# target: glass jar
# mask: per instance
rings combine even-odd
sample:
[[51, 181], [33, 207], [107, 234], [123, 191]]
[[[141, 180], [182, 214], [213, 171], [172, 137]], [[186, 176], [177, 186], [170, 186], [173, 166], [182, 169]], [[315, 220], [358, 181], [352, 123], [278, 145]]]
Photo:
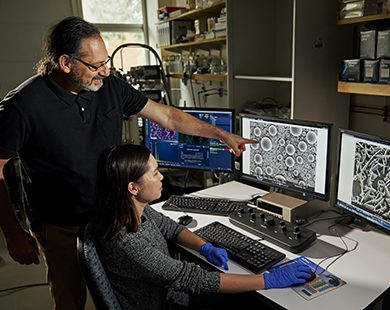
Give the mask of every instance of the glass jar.
[[187, 0], [187, 9], [191, 10], [195, 9], [196, 5], [196, 0]]

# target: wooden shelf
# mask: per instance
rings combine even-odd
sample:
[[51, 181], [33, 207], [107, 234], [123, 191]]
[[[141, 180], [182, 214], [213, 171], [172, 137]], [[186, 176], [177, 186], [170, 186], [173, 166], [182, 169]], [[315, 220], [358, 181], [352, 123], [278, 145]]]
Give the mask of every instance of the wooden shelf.
[[[207, 81], [212, 81], [223, 82], [227, 82], [227, 75], [219, 74], [192, 74], [190, 78], [189, 76], [189, 79]], [[174, 73], [170, 75], [172, 75], [172, 78], [177, 78], [181, 79], [183, 78], [183, 74], [181, 73]]]
[[[191, 52], [193, 48], [209, 50], [212, 49], [220, 49], [222, 44], [226, 44], [227, 36], [219, 38], [200, 40], [164, 46], [158, 46], [159, 49], [168, 51], [176, 53], [180, 53], [184, 50]], [[226, 6], [226, 0], [222, 0], [214, 3], [209, 7], [196, 9], [188, 11], [180, 15], [161, 21], [155, 24], [158, 25], [167, 22], [177, 20], [195, 20], [200, 18], [217, 17], [220, 15], [221, 9]], [[212, 81], [227, 82], [227, 75], [213, 74], [191, 74], [191, 79], [195, 80]], [[174, 73], [170, 75], [172, 78], [176, 78], [183, 79], [183, 74], [178, 73]]]
[[355, 24], [364, 23], [370, 22], [383, 20], [390, 19], [390, 13], [382, 13], [384, 14], [373, 15], [360, 17], [344, 19], [339, 19], [339, 14], [337, 14], [337, 24], [340, 25], [351, 25]]
[[390, 96], [390, 85], [384, 84], [359, 83], [354, 83], [348, 82], [338, 81], [337, 91], [343, 93], [363, 94], [366, 95], [388, 96]]
[[[366, 95], [386, 96], [390, 96], [390, 85], [384, 84], [358, 83], [338, 81], [337, 87], [337, 91], [341, 93], [359, 94]], [[364, 23], [369, 23], [373, 24], [377, 21], [378, 22], [385, 21], [390, 23], [390, 13], [386, 13], [374, 15], [352, 18], [340, 20], [339, 17], [339, 13], [337, 13], [337, 25], [354, 25]]]
[[193, 48], [194, 47], [201, 47], [201, 46], [207, 49], [211, 49], [213, 48], [218, 49], [220, 48], [220, 44], [226, 42], [226, 37], [220, 37], [222, 38], [217, 38], [206, 40], [201, 40], [183, 43], [176, 44], [172, 45], [157, 47], [160, 49], [175, 51], [188, 50]]
[[221, 10], [226, 4], [226, 0], [222, 0], [212, 4], [211, 6], [207, 8], [203, 8], [195, 9], [188, 11], [180, 15], [169, 18], [157, 23], [156, 24], [156, 25], [167, 22], [167, 21], [180, 20], [195, 20], [200, 18], [209, 17], [214, 17], [218, 15], [218, 17]]

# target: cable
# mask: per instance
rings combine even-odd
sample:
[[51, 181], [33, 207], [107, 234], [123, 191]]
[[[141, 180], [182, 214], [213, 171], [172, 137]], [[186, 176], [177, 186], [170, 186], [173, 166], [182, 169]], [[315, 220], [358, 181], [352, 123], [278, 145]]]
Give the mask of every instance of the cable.
[[38, 286], [45, 286], [50, 284], [47, 283], [40, 283], [36, 284], [24, 285], [22, 286], [14, 287], [0, 290], [0, 293], [7, 291], [13, 290], [20, 289], [28, 288]]
[[174, 182], [173, 183], [184, 193], [182, 194], [187, 194], [183, 188], [178, 184], [174, 178], [174, 177], [169, 167], [168, 170], [168, 171], [170, 175], [170, 180]]
[[137, 43], [126, 43], [117, 47], [113, 52], [111, 56], [110, 65], [113, 69], [114, 67], [114, 55], [120, 50], [126, 47], [135, 46], [137, 46], [145, 48], [152, 52], [157, 60], [161, 68], [161, 75], [163, 82], [163, 83], [166, 87], [167, 94], [169, 103], [172, 107], [173, 106], [173, 102], [171, 98], [170, 89], [167, 82], [162, 61], [157, 52], [150, 46], [145, 44]]
[[268, 99], [274, 101], [277, 106], [278, 104], [278, 103], [274, 98], [270, 97], [267, 97], [263, 98], [263, 99], [261, 103], [262, 103], [266, 102], [264, 101]]
[[[316, 266], [316, 267], [314, 271], [315, 274], [317, 270], [320, 265], [321, 264], [325, 261], [333, 257], [336, 257], [332, 262], [328, 264], [326, 268], [320, 273], [322, 273], [326, 270], [339, 259], [345, 255], [347, 253], [354, 251], [358, 247], [359, 243], [359, 242], [351, 238], [347, 237], [342, 237], [333, 226], [335, 226], [341, 223], [347, 216], [347, 215], [342, 216], [337, 218], [341, 218], [341, 220], [329, 226], [328, 228], [329, 232], [332, 229], [340, 239], [343, 243], [345, 247], [345, 250], [341, 253], [329, 256], [320, 261]], [[349, 249], [347, 244], [346, 243], [343, 238], [346, 238], [354, 242], [355, 242], [355, 246], [351, 249]], [[327, 219], [322, 219], [325, 220], [329, 220], [329, 218]], [[316, 221], [320, 221], [322, 220], [318, 220]]]
[[[334, 219], [338, 219], [339, 217], [343, 215], [343, 214], [334, 210], [323, 210], [317, 214], [313, 215], [315, 216], [310, 217], [307, 219], [309, 222], [306, 224], [301, 226], [303, 227], [306, 227], [311, 225], [317, 222], [328, 220]], [[316, 218], [320, 216], [322, 214], [327, 212], [333, 212], [339, 214], [339, 216], [331, 218], [321, 219], [311, 222], [310, 221]]]
[[216, 179], [219, 180], [223, 178], [226, 174], [227, 173], [221, 173], [219, 176], [215, 171], [213, 174]]
[[204, 97], [204, 107], [206, 107], [206, 104], [207, 100], [206, 100], [208, 96], [214, 95], [218, 94], [219, 96], [219, 92], [214, 92], [216, 93], [206, 94], [202, 97]]
[[184, 185], [183, 183], [184, 190], [186, 188], [187, 184], [187, 182], [189, 174], [189, 170], [187, 168], [186, 173], [184, 180]]
[[169, 202], [165, 202], [165, 204], [168, 204], [178, 209], [186, 215], [189, 216], [185, 211], [178, 206]]
[[123, 50], [121, 50], [120, 53], [121, 62], [122, 70], [124, 70], [124, 66], [123, 55]]
[[[192, 93], [193, 100], [194, 106], [195, 108], [196, 106], [195, 96], [194, 94], [193, 83], [192, 76], [194, 72], [195, 71], [192, 71], [189, 76], [190, 82]], [[201, 107], [200, 101], [199, 103], [199, 107]]]

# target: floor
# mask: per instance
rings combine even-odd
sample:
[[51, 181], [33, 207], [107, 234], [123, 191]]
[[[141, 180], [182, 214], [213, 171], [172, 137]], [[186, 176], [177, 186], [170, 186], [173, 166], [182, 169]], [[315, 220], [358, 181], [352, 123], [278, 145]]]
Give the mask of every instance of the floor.
[[[46, 268], [42, 256], [40, 256], [40, 264], [27, 266], [14, 262], [8, 254], [5, 244], [3, 235], [0, 229], [0, 256], [3, 260], [0, 260], [0, 309], [7, 310], [48, 310], [53, 309], [53, 303], [49, 291], [49, 287], [46, 285]], [[89, 295], [85, 310], [91, 310], [95, 308]], [[26, 288], [22, 288], [10, 290], [3, 292], [1, 291], [6, 289], [28, 285], [35, 285], [37, 284], [45, 284]]]

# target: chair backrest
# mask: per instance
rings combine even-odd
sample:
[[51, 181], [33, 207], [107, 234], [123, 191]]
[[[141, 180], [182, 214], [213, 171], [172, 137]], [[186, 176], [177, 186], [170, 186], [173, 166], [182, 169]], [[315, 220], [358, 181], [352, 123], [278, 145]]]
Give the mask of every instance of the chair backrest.
[[93, 234], [93, 221], [89, 221], [86, 225], [81, 226], [77, 241], [77, 246], [78, 260], [84, 277], [94, 303], [97, 309], [110, 309], [122, 310], [119, 302], [112, 288], [98, 255], [96, 248], [96, 240]]

